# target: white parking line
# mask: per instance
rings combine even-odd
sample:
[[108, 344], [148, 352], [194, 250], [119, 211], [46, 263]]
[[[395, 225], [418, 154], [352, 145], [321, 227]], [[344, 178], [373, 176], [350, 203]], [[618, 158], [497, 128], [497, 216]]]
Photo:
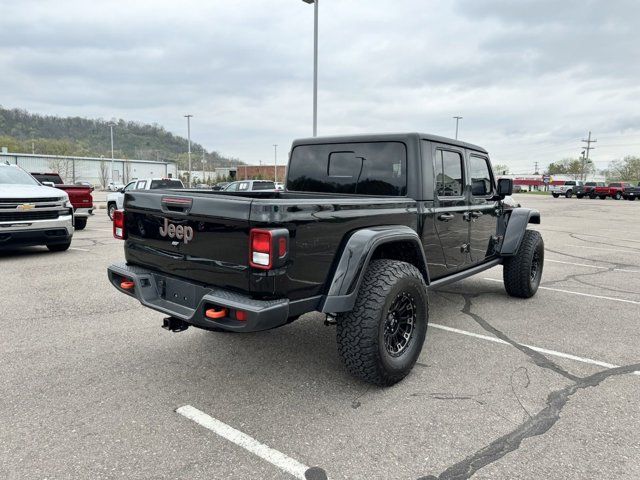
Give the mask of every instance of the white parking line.
[[176, 412], [221, 436], [286, 472], [301, 480], [306, 480], [305, 473], [309, 468], [292, 458], [259, 442], [248, 435], [210, 416], [194, 407], [189, 405], [185, 405], [177, 409]]
[[[525, 344], [520, 344], [535, 351], [552, 356], [569, 359], [583, 363], [600, 366], [606, 368], [616, 368], [618, 365], [587, 358], [534, 346]], [[471, 332], [430, 322], [429, 321], [428, 328], [434, 328], [450, 332], [480, 339], [500, 344], [509, 345], [509, 343], [503, 340], [498, 338]], [[640, 371], [634, 371], [633, 375], [640, 375]]]
[[76, 247], [69, 247], [69, 250], [76, 250], [86, 252], [90, 252], [90, 250], [80, 248]]
[[[629, 303], [631, 304], [640, 305], [640, 301], [629, 300], [611, 297], [591, 294], [549, 287], [539, 286], [539, 290], [540, 289], [559, 292], [588, 297], [601, 299], [619, 302], [624, 303]], [[504, 280], [485, 277], [484, 276], [484, 280], [502, 283]]]
[[[584, 264], [571, 262], [562, 261], [550, 259], [546, 258], [544, 262], [548, 262], [564, 264], [578, 266], [591, 268], [608, 270], [610, 268], [600, 266]], [[632, 273], [640, 273], [640, 270], [634, 270], [615, 268], [611, 270], [614, 271]]]

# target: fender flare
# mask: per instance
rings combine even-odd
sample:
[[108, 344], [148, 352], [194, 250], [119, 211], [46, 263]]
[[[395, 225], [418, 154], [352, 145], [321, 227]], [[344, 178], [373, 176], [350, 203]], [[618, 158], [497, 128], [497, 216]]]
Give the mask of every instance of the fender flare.
[[376, 249], [382, 245], [390, 243], [403, 242], [410, 243], [421, 264], [415, 266], [422, 272], [426, 284], [429, 284], [427, 265], [423, 247], [419, 236], [414, 230], [407, 226], [390, 225], [386, 226], [366, 228], [353, 232], [342, 249], [339, 260], [329, 278], [327, 293], [320, 302], [320, 311], [326, 313], [346, 312], [352, 310], [365, 272]]
[[517, 253], [525, 233], [528, 224], [540, 224], [540, 213], [538, 210], [525, 208], [514, 208], [511, 212], [508, 220], [502, 243], [499, 252], [500, 256], [512, 256]]

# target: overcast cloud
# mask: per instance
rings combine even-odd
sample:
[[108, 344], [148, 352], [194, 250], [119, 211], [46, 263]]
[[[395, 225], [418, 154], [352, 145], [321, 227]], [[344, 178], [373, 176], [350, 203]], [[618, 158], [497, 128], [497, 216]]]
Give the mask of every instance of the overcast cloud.
[[[528, 172], [537, 160], [541, 165], [580, 153], [580, 141], [590, 129], [599, 140], [593, 155], [599, 169], [615, 158], [640, 152], [640, 1], [520, 1], [320, 0], [319, 135], [416, 130], [453, 137], [455, 128], [454, 115], [462, 115], [460, 138], [487, 147], [495, 161], [510, 164], [514, 172]], [[159, 124], [186, 137], [185, 113], [192, 113], [192, 138], [208, 148], [253, 163], [273, 161], [273, 143], [280, 144], [281, 162], [293, 138], [311, 135], [313, 7], [299, 0], [185, 1], [0, 1], [0, 105], [46, 114], [125, 119]]]

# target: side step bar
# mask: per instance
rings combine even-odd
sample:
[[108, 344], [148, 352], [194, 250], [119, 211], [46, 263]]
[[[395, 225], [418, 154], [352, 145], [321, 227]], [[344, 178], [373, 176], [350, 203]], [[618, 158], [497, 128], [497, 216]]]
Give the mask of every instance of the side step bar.
[[501, 258], [497, 258], [476, 266], [433, 281], [428, 285], [428, 289], [434, 289], [466, 278], [503, 263]]

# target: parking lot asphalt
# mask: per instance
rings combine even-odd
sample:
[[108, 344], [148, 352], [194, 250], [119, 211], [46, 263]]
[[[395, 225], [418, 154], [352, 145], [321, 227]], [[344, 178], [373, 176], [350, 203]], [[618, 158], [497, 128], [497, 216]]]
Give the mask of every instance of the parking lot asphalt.
[[[163, 315], [142, 307], [138, 302], [117, 292], [106, 280], [106, 266], [123, 258], [122, 243], [111, 237], [111, 226], [103, 209], [90, 218], [86, 230], [76, 233], [70, 251], [55, 254], [38, 247], [0, 254], [2, 293], [0, 300], [0, 478], [269, 479], [295, 477], [286, 466], [319, 467], [307, 471], [307, 478], [356, 479], [442, 479], [640, 478], [640, 374], [640, 308], [640, 204], [636, 202], [514, 195], [517, 202], [541, 210], [546, 255], [542, 287], [532, 300], [508, 298], [501, 283], [502, 266], [430, 293], [430, 326], [422, 355], [412, 374], [392, 388], [380, 389], [350, 378], [339, 362], [334, 327], [324, 327], [321, 314], [309, 314], [281, 329], [251, 334], [216, 333], [193, 329], [175, 335], [160, 328]], [[175, 411], [188, 405], [231, 428], [228, 439]]]

